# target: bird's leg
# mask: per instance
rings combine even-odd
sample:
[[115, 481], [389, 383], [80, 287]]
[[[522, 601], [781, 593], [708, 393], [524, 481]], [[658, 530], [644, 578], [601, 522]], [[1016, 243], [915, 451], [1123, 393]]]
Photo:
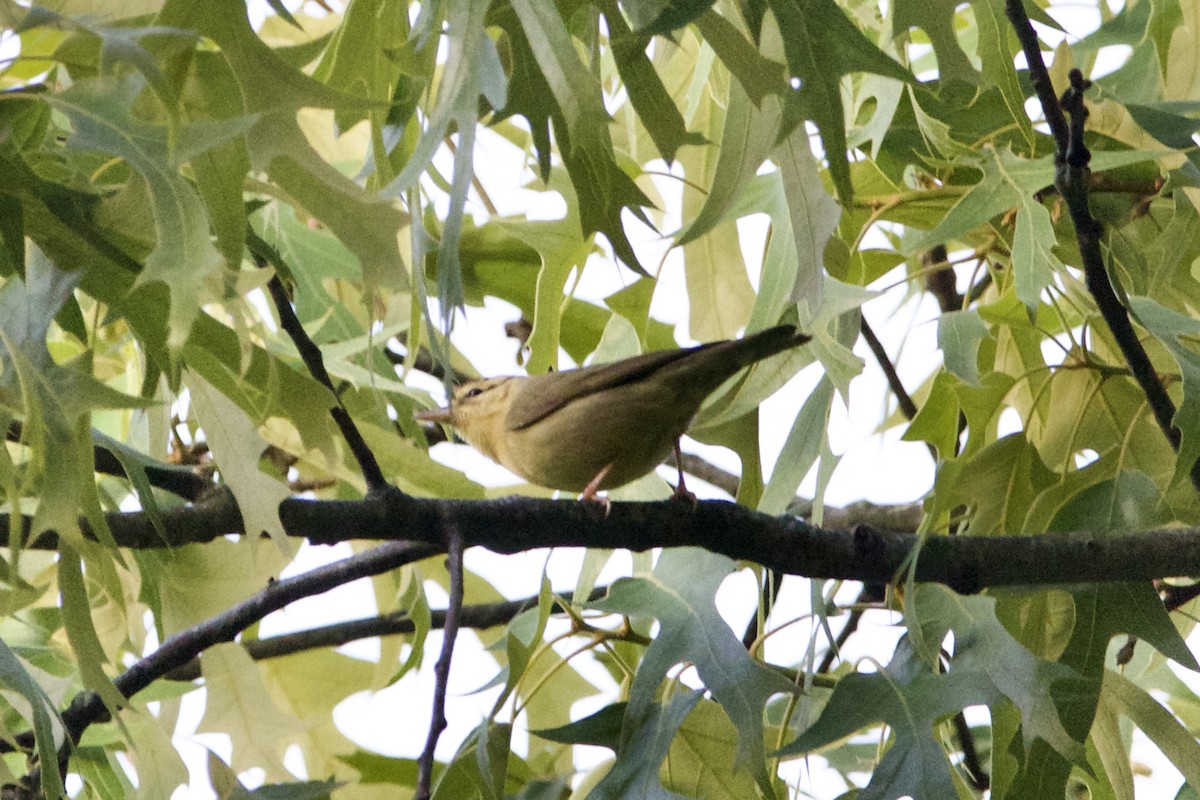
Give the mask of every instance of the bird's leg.
[[607, 497], [596, 494], [600, 485], [608, 474], [615, 464], [611, 463], [601, 469], [600, 471], [584, 489], [580, 496], [580, 500], [599, 503], [604, 507], [606, 518], [611, 507], [611, 502]]
[[678, 483], [674, 490], [672, 499], [688, 499], [694, 507], [697, 502], [696, 495], [687, 489], [685, 482], [682, 464], [682, 456], [678, 437], [674, 444], [674, 450], [678, 474]]

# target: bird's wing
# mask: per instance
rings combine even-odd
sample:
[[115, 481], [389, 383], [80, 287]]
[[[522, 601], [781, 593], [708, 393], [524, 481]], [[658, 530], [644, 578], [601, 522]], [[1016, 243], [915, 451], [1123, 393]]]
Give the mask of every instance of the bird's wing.
[[[636, 381], [696, 351], [720, 343], [714, 343], [693, 348], [658, 351], [614, 362], [555, 373], [551, 375], [531, 377], [521, 393], [521, 401], [513, 404], [506, 417], [506, 428], [514, 431], [529, 427], [576, 399]], [[553, 381], [553, 391], [547, 391], [543, 381]]]
[[739, 339], [713, 342], [690, 348], [658, 351], [606, 364], [587, 367], [544, 376], [533, 376], [523, 383], [519, 402], [513, 402], [505, 419], [507, 429], [513, 431], [527, 428], [579, 398], [632, 383], [687, 359], [696, 359], [667, 383], [694, 394], [697, 407], [705, 396], [740, 369], [749, 364], [808, 341], [809, 337], [790, 325], [779, 325]]

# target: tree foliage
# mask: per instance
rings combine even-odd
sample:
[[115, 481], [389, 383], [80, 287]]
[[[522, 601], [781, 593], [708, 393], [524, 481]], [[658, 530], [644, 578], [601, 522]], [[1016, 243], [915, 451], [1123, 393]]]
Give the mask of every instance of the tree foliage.
[[[1194, 786], [1200, 786], [1198, 697], [1182, 675], [1200, 668], [1187, 646], [1200, 567], [1200, 361], [1199, 2], [1094, 4], [1093, 17], [1047, 3], [779, 0], [703, 2], [482, 0], [250, 6], [231, 0], [27, 6], [0, 1], [0, 361], [0, 482], [7, 539], [0, 566], [1, 763], [10, 796], [168, 797], [189, 779], [174, 728], [188, 702], [204, 706], [199, 731], [226, 734], [231, 746], [190, 779], [226, 798], [406, 797], [497, 798], [834, 797], [999, 798], [1134, 797], [1137, 730]], [[615, 493], [610, 515], [527, 486], [494, 490], [447, 461], [462, 454], [412, 418], [459, 377], [500, 370], [462, 354], [463, 335], [497, 338], [501, 307], [530, 373], [675, 346], [678, 333], [652, 309], [687, 305], [687, 335], [706, 342], [789, 320], [815, 336], [811, 344], [727, 386], [701, 411], [691, 435], [737, 453], [740, 477], [690, 464], [737, 499], [672, 505], [654, 474]], [[937, 469], [919, 504], [882, 516], [825, 507], [821, 495], [838, 463], [825, 423], [876, 368], [887, 374], [896, 409], [876, 423], [928, 447]], [[463, 544], [509, 553], [547, 544], [587, 544], [643, 551], [615, 583], [597, 586], [611, 551], [588, 549], [571, 585], [504, 586], [461, 562]], [[383, 721], [394, 737], [431, 726], [423, 757], [353, 740], [334, 723], [334, 708], [351, 696], [412, 684], [433, 660], [434, 710]], [[486, 648], [491, 708], [430, 767], [442, 724], [459, 628], [475, 629]], [[923, 302], [937, 314], [937, 348], [919, 385], [904, 387], [868, 317]], [[259, 622], [291, 603], [367, 577], [371, 603], [288, 635], [261, 635]], [[792, 420], [760, 419], [760, 404], [806, 367], [820, 377]], [[849, 658], [860, 622], [876, 620], [895, 629], [899, 642], [859, 662]], [[788, 431], [769, 475], [759, 454], [761, 431]], [[310, 567], [311, 545], [337, 543], [340, 561]], [[334, 648], [370, 637], [379, 644], [373, 661]], [[744, 632], [716, 596], [742, 592]], [[809, 505], [795, 497], [808, 474], [818, 489]]]

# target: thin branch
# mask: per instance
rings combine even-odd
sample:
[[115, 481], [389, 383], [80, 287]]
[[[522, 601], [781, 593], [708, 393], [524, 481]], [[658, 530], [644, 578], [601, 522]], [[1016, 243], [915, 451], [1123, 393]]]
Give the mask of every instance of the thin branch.
[[[1173, 422], [1176, 408], [1156, 372], [1133, 327], [1127, 310], [1117, 297], [1103, 259], [1100, 243], [1103, 227], [1092, 215], [1089, 207], [1090, 169], [1090, 153], [1084, 142], [1084, 124], [1088, 114], [1083, 95], [1090, 84], [1076, 68], [1069, 72], [1070, 86], [1059, 99], [1056, 95], [1042, 56], [1039, 42], [1021, 0], [1006, 0], [1006, 12], [1022, 45], [1029, 68], [1029, 75], [1056, 143], [1056, 168], [1055, 185], [1066, 204], [1075, 230], [1087, 287], [1133, 375], [1146, 397], [1157, 423], [1174, 449], [1179, 450], [1182, 435]], [[1200, 460], [1191, 467], [1192, 483], [1200, 489]], [[1064, 111], [1070, 115], [1070, 122], [1064, 117]]]
[[[437, 554], [441, 548], [436, 545], [397, 541], [382, 544], [372, 549], [294, 577], [273, 582], [256, 594], [213, 617], [168, 637], [155, 652], [141, 659], [114, 680], [114, 684], [124, 697], [129, 698], [158, 680], [194, 660], [199, 654], [217, 644], [234, 640], [237, 635], [269, 614], [303, 598], [323, 593], [357, 579], [377, 575]], [[95, 692], [85, 691], [76, 695], [62, 717], [70, 744], [75, 744], [89, 725], [109, 719], [105, 704]], [[13, 737], [20, 748], [30, 749], [35, 745], [32, 731]], [[15, 748], [8, 740], [0, 741], [0, 752], [12, 752]]]
[[[345, 406], [324, 365], [321, 351], [304, 330], [291, 304], [291, 299], [278, 273], [269, 280], [268, 288], [280, 318], [281, 327], [290, 337], [311, 375], [334, 394], [336, 402], [329, 411], [358, 464], [370, 492], [381, 491], [389, 485], [376, 459]], [[265, 267], [265, 259], [255, 254], [255, 262]]]
[[974, 788], [981, 792], [986, 791], [990, 788], [990, 776], [984, 767], [977, 748], [974, 734], [966, 720], [964, 712], [960, 710], [952, 717], [952, 725], [964, 757], [961, 766], [966, 774], [968, 780]]
[[[187, 500], [194, 501], [215, 488], [216, 484], [208, 477], [187, 466], [158, 462], [142, 466], [148, 483], [152, 486]], [[123, 478], [129, 478], [124, 466], [112, 451], [100, 445], [93, 445], [94, 470], [98, 473]], [[23, 435], [23, 427], [21, 421], [10, 421], [6, 436], [8, 442], [19, 443]]]
[[[259, 661], [283, 657], [314, 650], [338, 647], [353, 642], [376, 637], [412, 634], [416, 629], [415, 621], [402, 611], [333, 624], [266, 638], [240, 641], [252, 660]], [[539, 598], [534, 596], [515, 600], [464, 606], [460, 615], [459, 628], [482, 630], [507, 624], [524, 611], [537, 605]], [[172, 671], [164, 677], [174, 681], [192, 681], [201, 677], [200, 659], [195, 659], [185, 665]], [[444, 629], [446, 610], [433, 610], [430, 615], [429, 628], [437, 630]], [[554, 597], [556, 605], [565, 609], [570, 601], [570, 593], [565, 593]], [[607, 586], [595, 587], [588, 600], [599, 600], [607, 591]]]
[[[467, 379], [452, 368], [437, 361], [426, 347], [422, 346], [418, 350], [414, 357], [412, 368], [418, 371], [426, 373], [442, 381], [457, 385]], [[407, 356], [384, 347], [383, 352], [384, 357], [394, 366], [401, 366], [405, 364]], [[407, 348], [406, 336], [396, 336], [396, 341]]]
[[449, 600], [446, 612], [442, 646], [435, 668], [435, 682], [430, 726], [425, 747], [418, 760], [417, 786], [415, 796], [416, 800], [426, 800], [430, 799], [435, 751], [440, 736], [447, 726], [445, 707], [449, 676], [463, 600], [463, 542], [456, 520], [448, 515], [444, 518], [447, 547], [447, 567], [449, 574]]
[[1030, 80], [1042, 107], [1044, 116], [1059, 153], [1065, 153], [1067, 149], [1069, 133], [1048, 71], [1042, 58], [1038, 38], [1025, 10], [1022, 0], [1006, 0], [1006, 13], [1026, 56]]

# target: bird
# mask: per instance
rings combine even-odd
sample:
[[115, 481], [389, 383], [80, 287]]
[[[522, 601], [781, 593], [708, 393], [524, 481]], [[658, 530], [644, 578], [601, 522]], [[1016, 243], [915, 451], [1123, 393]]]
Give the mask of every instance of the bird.
[[582, 499], [608, 503], [597, 492], [621, 486], [649, 473], [674, 450], [679, 472], [674, 497], [696, 498], [685, 486], [678, 443], [707, 397], [743, 368], [810, 341], [811, 337], [786, 323], [738, 339], [718, 341], [692, 347], [657, 351], [609, 363], [531, 376], [506, 376], [466, 381], [454, 390], [447, 406], [415, 413], [417, 420], [451, 425], [469, 445], [527, 481], [544, 487], [579, 493]]

